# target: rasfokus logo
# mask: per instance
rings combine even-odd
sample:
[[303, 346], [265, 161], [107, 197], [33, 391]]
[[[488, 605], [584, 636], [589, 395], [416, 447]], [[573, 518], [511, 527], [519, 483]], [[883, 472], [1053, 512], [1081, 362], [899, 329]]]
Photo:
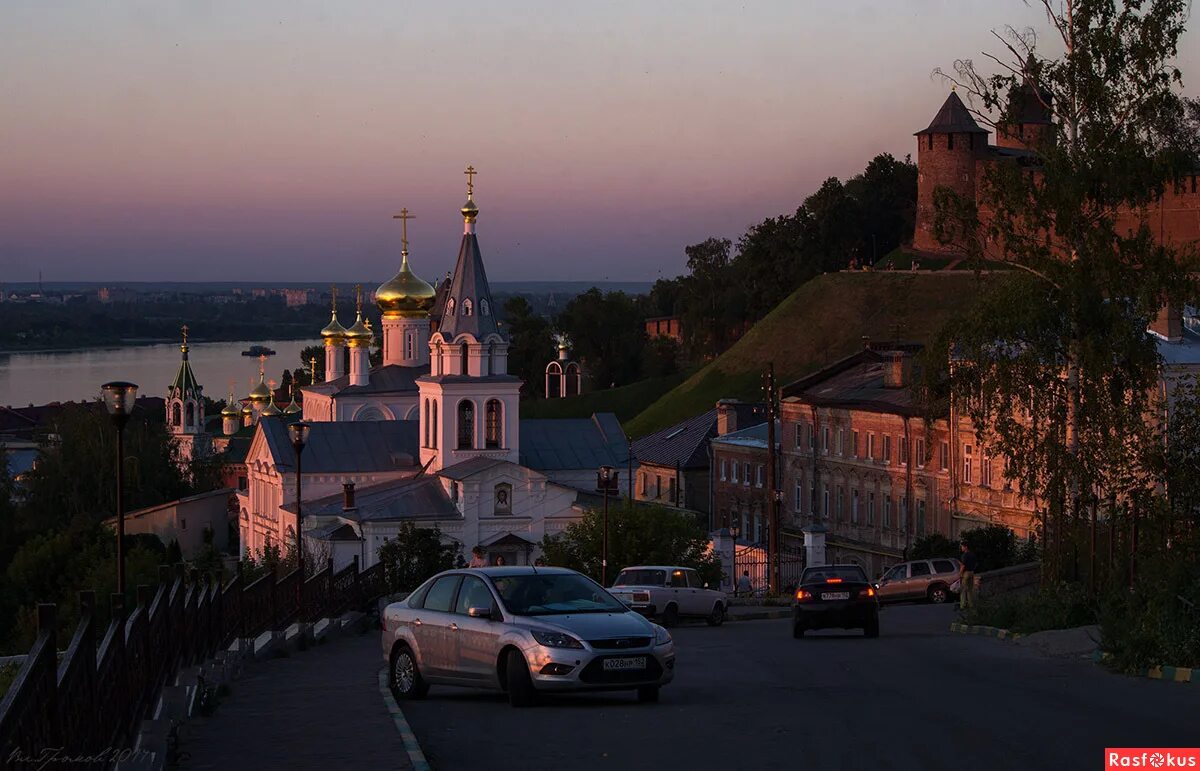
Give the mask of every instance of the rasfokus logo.
[[1142, 769], [1200, 769], [1200, 748], [1107, 748], [1105, 752], [1106, 770], [1135, 768]]

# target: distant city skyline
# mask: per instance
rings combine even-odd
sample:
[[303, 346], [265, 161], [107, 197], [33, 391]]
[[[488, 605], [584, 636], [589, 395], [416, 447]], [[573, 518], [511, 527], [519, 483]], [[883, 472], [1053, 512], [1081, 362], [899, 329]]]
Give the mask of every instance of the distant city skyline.
[[[851, 177], [877, 153], [915, 154], [914, 132], [928, 123], [949, 90], [931, 71], [1000, 47], [990, 33], [1008, 24], [1046, 29], [1043, 13], [1016, 0], [938, 0], [726, 3], [720, 2], [507, 3], [263, 2], [54, 4], [9, 0], [0, 11], [0, 179], [0, 282], [61, 281], [385, 281], [399, 265], [400, 227], [391, 216], [405, 206], [417, 216], [409, 225], [412, 268], [430, 281], [451, 269], [460, 235], [467, 163], [478, 168], [479, 238], [491, 280], [649, 281], [683, 272], [685, 246], [711, 236], [734, 238], [765, 217], [792, 212], [827, 176]], [[1189, 31], [1179, 61], [1188, 95], [1200, 93], [1200, 48]]]

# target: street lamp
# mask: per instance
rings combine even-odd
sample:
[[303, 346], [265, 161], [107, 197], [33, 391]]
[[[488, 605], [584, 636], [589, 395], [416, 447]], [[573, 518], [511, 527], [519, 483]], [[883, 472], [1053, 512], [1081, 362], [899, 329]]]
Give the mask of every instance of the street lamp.
[[123, 381], [115, 381], [104, 384], [101, 388], [104, 404], [115, 425], [117, 433], [117, 466], [116, 489], [117, 529], [117, 592], [123, 596], [125, 591], [124, 518], [124, 506], [123, 431], [135, 403], [138, 388], [136, 384]]
[[728, 529], [732, 539], [732, 556], [731, 561], [733, 574], [731, 578], [731, 584], [736, 596], [738, 575], [736, 571], [737, 541], [741, 533], [740, 523], [734, 521], [734, 515], [731, 511], [730, 516], [730, 523]]
[[298, 421], [289, 425], [289, 431], [296, 456], [296, 531], [297, 565], [300, 572], [300, 580], [302, 585], [305, 576], [304, 569], [304, 559], [302, 539], [302, 513], [301, 509], [302, 475], [302, 453], [307, 442], [311, 425], [303, 421]]
[[607, 587], [608, 528], [608, 496], [613, 478], [613, 467], [605, 465], [599, 468], [599, 479], [603, 494], [603, 525], [602, 548], [602, 586]]

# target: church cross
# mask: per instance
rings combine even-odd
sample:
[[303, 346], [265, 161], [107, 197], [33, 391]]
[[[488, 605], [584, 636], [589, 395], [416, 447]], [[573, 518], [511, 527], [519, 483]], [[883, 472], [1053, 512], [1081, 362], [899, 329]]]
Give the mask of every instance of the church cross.
[[356, 292], [356, 305], [358, 313], [361, 314], [362, 308], [362, 285], [358, 284], [355, 288]]
[[181, 328], [184, 346], [187, 344], [188, 335], [189, 331], [189, 327], [185, 323]]
[[261, 376], [265, 375], [265, 366], [266, 356], [261, 354], [260, 354], [259, 358], [260, 364], [260, 380]]
[[336, 314], [337, 300], [337, 296], [338, 292], [336, 284], [331, 284], [331, 295], [332, 299], [331, 304], [333, 310]]
[[393, 219], [399, 219], [402, 223], [402, 252], [407, 253], [408, 249], [407, 228], [407, 220], [415, 218], [415, 215], [410, 215], [408, 208], [402, 208], [399, 214], [393, 215]]
[[310, 383], [314, 385], [316, 384], [316, 365], [317, 361], [315, 356], [310, 357], [310, 369], [311, 367]]
[[468, 165], [464, 173], [468, 178], [467, 192], [469, 201], [473, 195], [473, 176], [478, 173], [472, 165]]

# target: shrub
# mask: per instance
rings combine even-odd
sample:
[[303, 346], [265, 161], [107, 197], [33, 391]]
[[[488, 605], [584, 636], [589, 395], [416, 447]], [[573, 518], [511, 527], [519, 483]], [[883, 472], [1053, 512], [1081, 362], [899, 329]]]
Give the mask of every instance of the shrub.
[[975, 555], [978, 561], [977, 572], [984, 572], [1016, 564], [1017, 547], [1014, 533], [1003, 525], [993, 524], [968, 530], [961, 532], [961, 539]]
[[910, 559], [927, 559], [945, 557], [957, 557], [960, 552], [959, 544], [939, 533], [932, 533], [914, 540]]
[[1094, 605], [1088, 599], [1080, 586], [1073, 584], [1061, 584], [1054, 587], [1044, 588], [1035, 593], [1001, 595], [997, 597], [981, 601], [966, 613], [966, 622], [1002, 628], [1026, 634], [1045, 630], [1070, 628], [1096, 623], [1097, 617]]

